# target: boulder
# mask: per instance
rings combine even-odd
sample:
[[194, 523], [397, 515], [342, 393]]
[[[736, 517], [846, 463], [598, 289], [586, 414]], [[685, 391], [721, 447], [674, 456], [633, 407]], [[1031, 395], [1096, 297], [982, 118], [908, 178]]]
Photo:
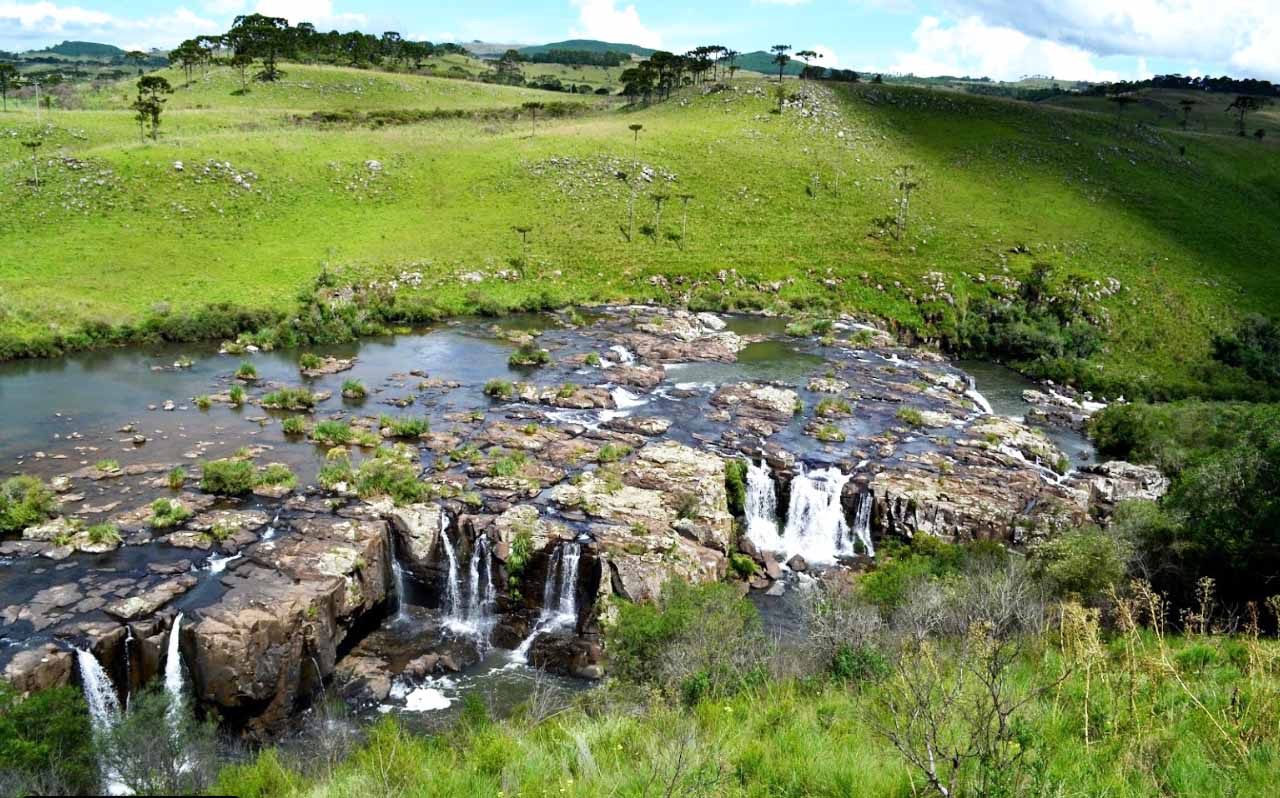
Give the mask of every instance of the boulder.
[[59, 648], [50, 642], [39, 646], [19, 652], [13, 656], [4, 671], [4, 677], [19, 693], [26, 694], [70, 684], [74, 670], [74, 658], [70, 652]]
[[305, 705], [333, 672], [339, 648], [352, 630], [361, 627], [384, 608], [390, 582], [391, 560], [388, 529], [382, 521], [358, 521], [317, 518], [293, 522], [298, 534], [254, 548], [245, 561], [222, 578], [228, 589], [216, 603], [195, 613], [198, 619], [184, 629], [184, 644], [196, 697], [217, 711], [228, 725], [241, 729], [252, 739], [265, 739], [285, 729], [294, 710]]
[[447, 523], [447, 516], [438, 504], [414, 504], [390, 509], [387, 517], [396, 536], [397, 548], [403, 563], [410, 571], [421, 578], [428, 578], [432, 575], [431, 558], [441, 533]]
[[198, 583], [198, 578], [192, 575], [183, 575], [156, 585], [139, 594], [107, 604], [103, 609], [107, 614], [126, 622], [133, 621], [150, 616], [166, 604], [185, 593]]

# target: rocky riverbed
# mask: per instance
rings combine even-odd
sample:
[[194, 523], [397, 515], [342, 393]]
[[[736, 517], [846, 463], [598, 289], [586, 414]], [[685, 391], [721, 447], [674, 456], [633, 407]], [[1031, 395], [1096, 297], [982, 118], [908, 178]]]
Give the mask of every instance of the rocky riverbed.
[[[431, 711], [450, 701], [439, 687], [489, 671], [536, 667], [588, 682], [605, 673], [600, 631], [620, 601], [651, 601], [667, 580], [709, 581], [733, 578], [729, 557], [740, 552], [758, 565], [741, 589], [776, 595], [822, 571], [866, 569], [883, 539], [928, 534], [951, 540], [983, 538], [1019, 545], [1107, 515], [1122, 498], [1160, 495], [1166, 485], [1157, 472], [1125, 463], [1083, 463], [1079, 422], [1096, 404], [1047, 387], [1028, 399], [1025, 420], [994, 413], [968, 375], [933, 352], [900, 347], [884, 332], [847, 320], [804, 336], [786, 335], [781, 321], [635, 306], [493, 321], [460, 321], [414, 335], [326, 350], [300, 371], [297, 353], [115, 353], [49, 367], [25, 364], [0, 374], [9, 419], [0, 452], [9, 469], [45, 479], [60, 500], [59, 513], [0, 546], [0, 669], [23, 691], [85, 680], [76, 650], [89, 652], [122, 695], [160, 676], [175, 655], [183, 688], [233, 730], [262, 741], [279, 735], [328, 686], [358, 707]], [[215, 459], [246, 464], [256, 487], [236, 496], [214, 495], [206, 464]], [[379, 495], [406, 472], [416, 487]], [[109, 523], [119, 537], [89, 533]]]

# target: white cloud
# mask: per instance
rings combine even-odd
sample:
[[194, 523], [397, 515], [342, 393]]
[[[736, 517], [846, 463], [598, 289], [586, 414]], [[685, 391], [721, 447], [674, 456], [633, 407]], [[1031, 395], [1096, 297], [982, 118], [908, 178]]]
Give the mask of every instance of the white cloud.
[[1276, 0], [1071, 0], [948, 0], [948, 6], [960, 16], [977, 15], [990, 25], [1012, 28], [1033, 37], [1055, 41], [1101, 55], [1126, 55], [1167, 58], [1225, 65], [1253, 72], [1255, 76], [1280, 78], [1280, 29]]
[[208, 13], [228, 16], [241, 13], [247, 6], [246, 0], [207, 0], [203, 4], [203, 9]]
[[311, 22], [319, 30], [334, 29], [354, 29], [366, 24], [368, 20], [365, 14], [357, 13], [335, 13], [331, 0], [259, 0], [255, 9], [258, 13], [285, 18], [295, 25], [304, 22]]
[[579, 10], [578, 26], [571, 31], [573, 37], [598, 39], [616, 43], [625, 43], [656, 48], [661, 46], [661, 36], [655, 31], [644, 26], [634, 5], [618, 8], [615, 0], [571, 0], [571, 4]]
[[182, 6], [167, 14], [131, 19], [73, 5], [61, 5], [45, 0], [29, 3], [0, 1], [0, 46], [9, 49], [26, 49], [42, 47], [64, 39], [110, 42], [129, 49], [166, 48], [197, 35], [220, 33], [224, 25], [205, 18]]
[[911, 52], [898, 54], [891, 71], [924, 75], [988, 76], [996, 79], [1015, 80], [1030, 74], [1049, 75], [1066, 80], [1112, 81], [1120, 78], [1117, 73], [1099, 68], [1090, 53], [1079, 48], [1029, 36], [1012, 28], [991, 26], [975, 16], [945, 26], [937, 17], [924, 17], [912, 35], [917, 47]]

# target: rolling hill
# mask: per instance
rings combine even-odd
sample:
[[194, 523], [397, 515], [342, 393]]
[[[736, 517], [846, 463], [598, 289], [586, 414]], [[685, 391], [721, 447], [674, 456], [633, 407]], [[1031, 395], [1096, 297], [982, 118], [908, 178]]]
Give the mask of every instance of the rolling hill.
[[92, 42], [76, 41], [64, 41], [61, 43], [41, 50], [29, 51], [26, 55], [36, 56], [43, 55], [59, 55], [74, 58], [86, 57], [98, 59], [109, 59], [122, 57], [126, 54], [124, 50], [113, 45]]
[[517, 51], [523, 55], [532, 55], [557, 50], [582, 51], [595, 53], [618, 52], [644, 57], [652, 55], [656, 50], [626, 43], [612, 43], [596, 40], [574, 39], [540, 45], [522, 47]]
[[[1280, 277], [1268, 262], [1279, 246], [1280, 142], [1118, 126], [1112, 114], [900, 86], [810, 84], [810, 98], [778, 115], [768, 81], [742, 76], [725, 92], [688, 91], [663, 104], [558, 118], [540, 112], [535, 129], [522, 103], [565, 101], [570, 95], [416, 76], [288, 64], [284, 81], [235, 96], [239, 78], [221, 66], [170, 96], [158, 143], [140, 141], [126, 83], [83, 95], [84, 110], [55, 111], [38, 130], [28, 108], [0, 120], [0, 178], [14, 188], [0, 212], [0, 347], [10, 355], [47, 351], [88, 322], [98, 329], [218, 303], [283, 314], [323, 268], [355, 283], [420, 271], [424, 282], [399, 300], [432, 316], [582, 302], [649, 300], [707, 307], [869, 314], [928, 339], [957, 324], [1000, 275], [1024, 277], [1042, 261], [1102, 306], [1103, 347], [1071, 378], [1109, 393], [1179, 395], [1200, 390], [1212, 334], [1227, 330], [1243, 313], [1272, 311], [1280, 302]], [[912, 163], [920, 179], [905, 240], [888, 237], [883, 220], [896, 207], [894, 169]], [[526, 278], [502, 277], [519, 248], [512, 227], [531, 226]], [[633, 199], [617, 176], [636, 159], [653, 179]], [[352, 112], [378, 112], [382, 124], [312, 124], [316, 110], [340, 121]], [[34, 134], [41, 138], [39, 188], [29, 185], [33, 158], [20, 142]], [[628, 210], [634, 201], [638, 241], [626, 241]], [[660, 218], [654, 196], [691, 198], [667, 202]]]

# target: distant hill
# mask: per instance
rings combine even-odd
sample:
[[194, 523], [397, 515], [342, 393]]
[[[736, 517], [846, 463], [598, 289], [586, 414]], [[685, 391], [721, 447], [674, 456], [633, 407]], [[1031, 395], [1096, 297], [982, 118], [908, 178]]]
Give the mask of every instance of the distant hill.
[[521, 55], [532, 55], [553, 50], [582, 51], [595, 53], [618, 52], [641, 56], [648, 56], [654, 53], [654, 49], [646, 48], [631, 44], [611, 43], [595, 40], [574, 39], [541, 45], [523, 47], [518, 50]]
[[[778, 67], [773, 61], [773, 54], [763, 51], [755, 51], [739, 55], [735, 61], [736, 65], [742, 69], [767, 74], [777, 75]], [[786, 65], [785, 74], [790, 75], [799, 75], [805, 65], [794, 59]]]
[[27, 55], [57, 55], [74, 58], [85, 57], [107, 59], [124, 56], [126, 51], [112, 45], [92, 42], [74, 41], [64, 41], [60, 44], [37, 51], [30, 51]]

